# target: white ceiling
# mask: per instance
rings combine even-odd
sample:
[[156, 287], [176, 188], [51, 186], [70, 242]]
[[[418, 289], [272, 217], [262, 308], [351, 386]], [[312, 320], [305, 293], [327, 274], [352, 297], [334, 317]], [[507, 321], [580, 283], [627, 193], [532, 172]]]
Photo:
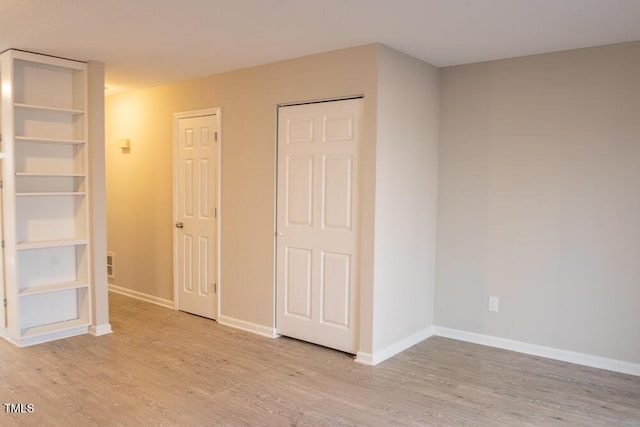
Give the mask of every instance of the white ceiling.
[[370, 43], [379, 42], [438, 66], [446, 66], [636, 40], [640, 40], [640, 0], [0, 0], [0, 50], [16, 48], [76, 59], [101, 61], [106, 64], [108, 86], [117, 91], [169, 83], [299, 56]]

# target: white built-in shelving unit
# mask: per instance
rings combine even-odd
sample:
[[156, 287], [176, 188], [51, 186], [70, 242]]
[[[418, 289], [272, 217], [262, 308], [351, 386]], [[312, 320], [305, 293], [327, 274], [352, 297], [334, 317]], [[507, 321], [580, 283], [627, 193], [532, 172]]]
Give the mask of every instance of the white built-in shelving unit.
[[0, 78], [2, 86], [0, 117], [2, 164], [2, 214], [4, 287], [1, 292], [5, 301], [0, 320], [2, 336], [21, 346], [34, 344], [88, 332], [91, 321], [88, 193], [89, 185], [87, 135], [87, 63], [9, 49], [0, 55]]

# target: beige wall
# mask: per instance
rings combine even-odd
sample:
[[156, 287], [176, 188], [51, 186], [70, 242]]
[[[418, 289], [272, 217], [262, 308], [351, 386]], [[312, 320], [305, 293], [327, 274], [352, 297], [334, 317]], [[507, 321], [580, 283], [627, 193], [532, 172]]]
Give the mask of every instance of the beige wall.
[[[221, 269], [222, 315], [269, 327], [274, 326], [274, 241], [276, 105], [282, 103], [363, 94], [365, 98], [364, 130], [365, 140], [361, 157], [363, 176], [360, 189], [363, 217], [362, 281], [371, 284], [372, 251], [368, 242], [372, 239], [374, 191], [376, 112], [376, 66], [378, 45], [371, 45], [275, 63], [167, 86], [107, 97], [106, 108], [107, 125], [106, 134], [108, 233], [108, 249], [116, 254], [116, 285], [169, 300], [173, 300], [172, 239], [172, 113], [211, 107], [222, 108], [222, 144]], [[121, 153], [117, 140], [121, 138], [131, 138], [130, 153]], [[364, 326], [369, 332], [360, 337], [365, 348], [371, 348], [370, 324]], [[363, 321], [372, 318], [366, 313], [372, 303], [364, 301]], [[362, 299], [371, 298], [371, 291], [363, 284]]]
[[[106, 109], [108, 249], [116, 253], [116, 285], [170, 300], [173, 296], [172, 243], [172, 113], [211, 107], [222, 107], [222, 315], [268, 327], [274, 326], [274, 217], [276, 104], [357, 94], [365, 94], [365, 142], [361, 154], [361, 317], [360, 352], [376, 353], [433, 324], [463, 330], [632, 362], [640, 363], [640, 312], [636, 307], [640, 296], [640, 167], [640, 119], [640, 42], [449, 68], [439, 70], [384, 46], [372, 45], [295, 59], [172, 85], [107, 97]], [[500, 296], [500, 313], [487, 312], [488, 295]], [[124, 154], [117, 146], [118, 138], [131, 138], [132, 150]], [[434, 299], [434, 236], [436, 209], [438, 217]]]
[[439, 73], [437, 68], [389, 48], [381, 47], [378, 59], [378, 103], [376, 167], [375, 240], [373, 329], [374, 338], [373, 345], [374, 353], [379, 352], [413, 335], [423, 332], [433, 324], [433, 299], [434, 295], [438, 172]]
[[[637, 363], [640, 361], [640, 113], [640, 42], [441, 69], [441, 126], [436, 317], [436, 325]], [[500, 312], [487, 312], [488, 295], [500, 296]]]

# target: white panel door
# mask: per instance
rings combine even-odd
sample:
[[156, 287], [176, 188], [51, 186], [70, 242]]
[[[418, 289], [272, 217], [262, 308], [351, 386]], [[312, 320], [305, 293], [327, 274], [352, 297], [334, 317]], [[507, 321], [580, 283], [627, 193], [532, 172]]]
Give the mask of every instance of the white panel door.
[[349, 100], [280, 107], [278, 111], [277, 267], [277, 332], [281, 334], [351, 353], [357, 352], [357, 346], [358, 244], [358, 154], [361, 131], [362, 99]]
[[177, 309], [213, 319], [217, 317], [217, 203], [218, 154], [217, 143], [217, 118], [215, 114], [197, 117], [179, 118], [177, 128], [176, 200], [175, 249], [176, 287]]

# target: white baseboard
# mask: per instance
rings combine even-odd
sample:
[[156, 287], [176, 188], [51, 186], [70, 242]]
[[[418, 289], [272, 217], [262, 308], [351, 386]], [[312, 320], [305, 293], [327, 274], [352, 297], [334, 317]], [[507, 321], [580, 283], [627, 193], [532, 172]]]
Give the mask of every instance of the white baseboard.
[[355, 361], [362, 364], [369, 365], [375, 365], [394, 356], [420, 342], [432, 336], [434, 327], [430, 326], [383, 349], [379, 351], [375, 351], [373, 354], [360, 351], [357, 353]]
[[509, 350], [531, 355], [607, 370], [638, 376], [640, 376], [640, 364], [628, 362], [581, 353], [553, 348], [506, 339], [498, 337], [442, 327], [434, 326], [433, 335]]
[[242, 320], [227, 316], [220, 315], [218, 319], [218, 323], [248, 332], [249, 332], [270, 338], [275, 338], [279, 337], [275, 328], [261, 325]]
[[106, 324], [98, 325], [94, 326], [90, 326], [89, 331], [89, 333], [95, 336], [100, 336], [109, 334], [113, 332], [110, 324], [108, 323]]
[[78, 326], [78, 327], [66, 330], [60, 331], [55, 331], [45, 334], [27, 338], [22, 338], [17, 345], [21, 347], [24, 347], [47, 342], [54, 341], [60, 339], [86, 334], [89, 330], [89, 326]]
[[173, 301], [133, 290], [111, 284], [109, 284], [108, 287], [109, 291], [136, 299], [152, 303], [166, 308], [175, 309]]

